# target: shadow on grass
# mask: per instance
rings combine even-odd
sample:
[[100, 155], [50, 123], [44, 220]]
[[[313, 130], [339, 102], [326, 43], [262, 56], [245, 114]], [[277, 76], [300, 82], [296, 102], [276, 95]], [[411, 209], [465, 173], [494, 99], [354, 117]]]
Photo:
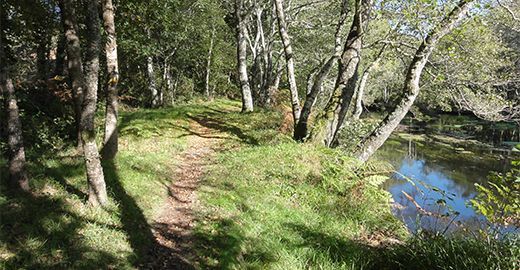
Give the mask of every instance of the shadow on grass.
[[[196, 230], [194, 234], [197, 245], [196, 249], [201, 269], [224, 269], [249, 268], [249, 264], [266, 265], [274, 261], [274, 255], [269, 251], [260, 250], [256, 248], [249, 250], [244, 250], [244, 244], [255, 240], [247, 239], [242, 229], [236, 222], [231, 219], [224, 218], [222, 219], [210, 220], [210, 224], [204, 225]], [[204, 226], [212, 226], [210, 228]]]
[[233, 111], [218, 109], [205, 105], [199, 105], [195, 106], [183, 106], [153, 110], [142, 110], [122, 115], [119, 127], [123, 134], [130, 134], [138, 137], [155, 136], [160, 136], [164, 129], [177, 129], [186, 132], [178, 137], [183, 137], [193, 135], [205, 138], [232, 139], [228, 137], [216, 136], [207, 134], [203, 134], [191, 129], [188, 125], [184, 126], [171, 121], [187, 119], [192, 120], [205, 127], [236, 136], [242, 142], [251, 145], [259, 145], [258, 140], [252, 136], [249, 136], [247, 130], [237, 125], [232, 124], [227, 118], [234, 113]]
[[129, 241], [134, 253], [131, 263], [136, 266], [143, 262], [142, 260], [148, 253], [149, 248], [155, 244], [153, 235], [144, 215], [134, 199], [128, 194], [122, 185], [119, 176], [117, 172], [117, 168], [113, 161], [103, 161], [103, 166], [106, 184], [108, 189], [117, 205], [119, 209], [120, 218], [123, 228], [127, 235]]
[[303, 241], [298, 247], [308, 247], [312, 249], [317, 253], [325, 257], [326, 260], [338, 265], [348, 263], [355, 266], [360, 269], [370, 269], [372, 256], [376, 249], [357, 241], [353, 241], [346, 238], [342, 238], [324, 233], [318, 229], [314, 229], [301, 224], [289, 223], [284, 225], [300, 235]]
[[[57, 167], [47, 166], [43, 164], [35, 164], [31, 166], [34, 171], [50, 177], [59, 185], [63, 187], [64, 193], [50, 189], [48, 194], [37, 193], [30, 194], [13, 191], [4, 185], [7, 174], [3, 167], [0, 176], [1, 184], [0, 195], [0, 269], [115, 269], [128, 267], [129, 264], [142, 269], [191, 269], [182, 261], [173, 257], [164, 265], [157, 265], [154, 260], [158, 253], [175, 254], [172, 250], [156, 242], [146, 218], [133, 197], [129, 195], [122, 185], [114, 163], [105, 161], [103, 165], [107, 187], [118, 207], [116, 215], [120, 218], [122, 226], [116, 226], [89, 219], [71, 211], [71, 207], [75, 207], [67, 199], [72, 195], [77, 196], [82, 202], [86, 203], [86, 194], [82, 191], [68, 182], [67, 178], [76, 176], [83, 173], [80, 163], [74, 164], [61, 164]], [[134, 254], [128, 257], [128, 263], [116, 253], [99, 250], [95, 250], [83, 241], [82, 232], [88, 224], [96, 225], [125, 233]]]
[[80, 232], [84, 227], [86, 223], [84, 219], [68, 210], [65, 202], [60, 198], [51, 198], [41, 195], [35, 195], [9, 191], [2, 185], [2, 201], [0, 205], [0, 242], [7, 253], [2, 254], [2, 259], [0, 263], [0, 268], [5, 269], [98, 269], [116, 265], [118, 260], [114, 255], [103, 251], [95, 250], [83, 244]]
[[239, 127], [235, 125], [231, 124], [219, 119], [215, 113], [207, 113], [209, 114], [195, 116], [187, 115], [188, 118], [192, 120], [205, 127], [234, 135], [240, 139], [243, 142], [249, 145], [260, 145], [257, 139], [251, 136], [249, 136]]
[[76, 164], [61, 164], [57, 167], [48, 166], [42, 163], [38, 163], [35, 165], [40, 167], [39, 170], [43, 170], [44, 174], [50, 177], [60, 184], [68, 193], [73, 194], [83, 201], [87, 201], [87, 194], [76, 187], [72, 185], [67, 182], [66, 177], [70, 177], [74, 176], [75, 172], [82, 169]]
[[[118, 206], [123, 229], [127, 235], [131, 246], [134, 252], [134, 256], [131, 259], [130, 263], [135, 266], [141, 269], [191, 269], [192, 267], [176, 254], [176, 250], [170, 248], [162, 244], [157, 242], [155, 237], [152, 232], [152, 229], [142, 211], [133, 197], [129, 195], [121, 183], [117, 170], [116, 164], [112, 161], [104, 160], [103, 165], [107, 187]], [[170, 258], [166, 261], [158, 258], [163, 258], [164, 254], [168, 254]]]

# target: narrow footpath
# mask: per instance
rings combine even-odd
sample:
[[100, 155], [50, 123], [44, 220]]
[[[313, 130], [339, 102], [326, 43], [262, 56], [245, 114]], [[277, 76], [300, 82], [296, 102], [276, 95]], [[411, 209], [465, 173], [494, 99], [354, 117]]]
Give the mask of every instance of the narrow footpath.
[[168, 191], [169, 195], [164, 205], [160, 215], [155, 219], [152, 225], [152, 232], [155, 238], [155, 244], [151, 252], [149, 261], [146, 266], [147, 269], [195, 269], [195, 254], [193, 254], [193, 228], [195, 224], [194, 210], [198, 203], [196, 191], [205, 172], [205, 168], [209, 163], [219, 145], [219, 137], [214, 135], [220, 131], [206, 127], [195, 121], [190, 121], [189, 130], [189, 135], [187, 135], [187, 149], [181, 154], [178, 167]]

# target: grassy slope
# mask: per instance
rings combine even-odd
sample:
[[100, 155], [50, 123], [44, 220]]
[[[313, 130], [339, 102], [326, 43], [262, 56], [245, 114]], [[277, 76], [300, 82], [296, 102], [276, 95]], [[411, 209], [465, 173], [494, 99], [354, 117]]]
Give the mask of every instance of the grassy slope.
[[[82, 162], [79, 158], [67, 157], [67, 153], [30, 164], [32, 183], [39, 195], [31, 198], [6, 192], [4, 188], [0, 194], [0, 268], [16, 269], [25, 267], [43, 269], [70, 268], [83, 269], [106, 268], [128, 269], [138, 266], [152, 240], [149, 224], [167, 195], [166, 187], [176, 165], [176, 157], [186, 146], [185, 136], [191, 133], [187, 121], [195, 121], [227, 135], [221, 140], [221, 150], [208, 171], [199, 192], [201, 204], [197, 214], [198, 221], [195, 231], [198, 240], [194, 248], [199, 256], [198, 263], [201, 268], [303, 269], [307, 268], [342, 269], [381, 268], [381, 263], [390, 270], [398, 266], [416, 270], [415, 257], [425, 262], [424, 266], [438, 265], [444, 251], [449, 259], [465, 248], [479, 246], [460, 244], [451, 250], [440, 248], [436, 251], [423, 241], [413, 241], [399, 249], [375, 249], [368, 244], [379, 244], [389, 237], [403, 237], [403, 226], [393, 218], [388, 207], [389, 195], [375, 186], [382, 179], [368, 175], [386, 166], [375, 164], [360, 168], [340, 153], [311, 145], [295, 144], [288, 136], [281, 134], [280, 127], [284, 117], [279, 113], [266, 111], [244, 115], [238, 113], [238, 103], [220, 100], [214, 103], [183, 106], [169, 109], [135, 111], [122, 114], [120, 152], [115, 164], [104, 164], [112, 204], [105, 210], [93, 210], [84, 206], [86, 186]], [[485, 258], [488, 254], [484, 252], [478, 256]], [[506, 252], [496, 256], [510, 255]]]
[[[154, 216], [167, 195], [166, 188], [176, 165], [176, 158], [185, 147], [185, 137], [188, 133], [188, 116], [208, 113], [209, 109], [202, 105], [194, 105], [158, 110], [142, 110], [122, 113], [120, 127], [121, 131], [120, 152], [114, 164], [104, 164], [105, 172], [111, 203], [106, 210], [94, 210], [84, 205], [87, 189], [82, 158], [72, 156], [66, 151], [52, 157], [47, 157], [37, 161], [31, 160], [29, 167], [31, 178], [31, 184], [37, 195], [32, 197], [10, 193], [3, 186], [0, 195], [0, 268], [13, 269], [25, 268], [40, 269], [74, 268], [78, 269], [113, 268], [122, 269], [133, 268], [145, 254], [152, 238], [149, 228], [149, 220]], [[2, 161], [1, 171], [2, 183], [6, 181], [5, 161]], [[222, 103], [215, 107], [231, 108], [230, 104]]]
[[203, 268], [301, 269], [319, 267], [323, 269], [360, 268], [372, 262], [364, 257], [374, 249], [366, 244], [377, 242], [364, 240], [403, 233], [401, 225], [392, 216], [388, 208], [389, 195], [372, 185], [364, 183], [347, 168], [354, 168], [353, 162], [338, 152], [311, 145], [296, 144], [286, 135], [271, 136], [271, 132], [276, 131], [282, 121], [281, 115], [273, 113], [267, 117], [262, 116], [265, 112], [251, 114], [246, 117], [227, 117], [226, 121], [232, 125], [241, 127], [242, 147], [237, 150], [220, 154], [215, 163], [210, 169], [199, 193], [204, 207], [199, 214], [199, 225], [195, 230], [200, 241], [198, 248]]

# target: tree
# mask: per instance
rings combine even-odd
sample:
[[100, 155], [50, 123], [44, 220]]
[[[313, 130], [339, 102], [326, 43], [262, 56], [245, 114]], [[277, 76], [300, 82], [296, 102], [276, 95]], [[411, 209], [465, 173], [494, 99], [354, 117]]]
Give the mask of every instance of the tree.
[[77, 22], [72, 0], [61, 0], [63, 24], [65, 28], [64, 32], [67, 43], [68, 66], [68, 70], [72, 83], [72, 91], [74, 107], [74, 115], [76, 124], [77, 140], [77, 147], [79, 151], [82, 148], [81, 121], [83, 98], [84, 85], [83, 78], [83, 69], [81, 57], [81, 47], [79, 38]]
[[[154, 108], [158, 107], [160, 105], [159, 94], [157, 87], [156, 79], [155, 76], [154, 65], [153, 56], [151, 55], [147, 55], [146, 58], [146, 70], [148, 81], [148, 88], [150, 93], [151, 99], [151, 107]], [[147, 29], [147, 34], [151, 42], [151, 33], [150, 29]]]
[[210, 44], [209, 46], [207, 58], [206, 72], [205, 83], [205, 94], [208, 99], [212, 98], [210, 87], [210, 81], [211, 65], [211, 61], [213, 53], [215, 38], [216, 29], [214, 25], [213, 26], [211, 32]]
[[107, 87], [106, 104], [105, 126], [103, 152], [103, 158], [112, 159], [115, 157], [118, 150], [118, 133], [117, 129], [118, 107], [118, 88], [119, 74], [117, 48], [116, 32], [114, 19], [115, 15], [114, 7], [111, 0], [104, 0], [102, 8], [103, 10], [103, 23], [106, 34], [105, 55], [106, 53], [106, 63], [108, 79]]
[[326, 106], [321, 118], [326, 121], [323, 127], [324, 137], [324, 143], [328, 146], [334, 146], [337, 142], [338, 136], [338, 132], [342, 127], [348, 112], [351, 108], [351, 103], [354, 95], [358, 77], [358, 70], [361, 59], [361, 52], [363, 45], [364, 30], [367, 26], [368, 22], [368, 18], [372, 3], [372, 0], [357, 0], [355, 3], [355, 11], [353, 21], [347, 38], [345, 42], [344, 50], [340, 59], [338, 75], [332, 97], [331, 97]]
[[83, 70], [80, 40], [76, 30], [77, 28], [75, 14], [75, 9], [73, 0], [63, 0], [65, 22], [67, 26], [66, 36], [68, 45], [67, 49], [68, 53], [69, 72], [72, 82], [73, 91], [77, 93], [82, 93], [82, 106], [80, 122], [80, 131], [86, 168], [88, 187], [89, 187], [88, 198], [89, 203], [94, 206], [106, 205], [108, 201], [104, 176], [96, 143], [95, 115], [97, 99], [99, 68], [100, 26], [97, 5], [97, 1], [88, 1], [86, 21], [88, 38], [87, 50], [85, 68], [85, 73]]
[[471, 6], [472, 0], [462, 0], [457, 5], [441, 22], [432, 29], [424, 39], [416, 51], [408, 68], [402, 92], [404, 93], [395, 107], [366, 138], [362, 140], [355, 152], [356, 158], [363, 162], [367, 161], [382, 145], [409, 111], [420, 91], [419, 85], [421, 74], [427, 62], [430, 55], [440, 39], [452, 30], [464, 16]]
[[380, 50], [375, 60], [370, 63], [363, 72], [363, 73], [357, 87], [355, 94], [355, 108], [352, 117], [353, 120], [358, 120], [362, 113], [363, 109], [363, 98], [367, 82], [372, 71], [375, 69], [382, 58], [382, 56], [388, 44], [384, 44]]
[[285, 55], [287, 76], [290, 90], [291, 100], [293, 119], [295, 127], [299, 121], [301, 108], [300, 107], [299, 98], [295, 75], [294, 64], [294, 58], [290, 37], [289, 37], [283, 4], [283, 0], [274, 0], [275, 2], [276, 11], [279, 30], [280, 37], [282, 41], [283, 46]]
[[249, 79], [247, 69], [247, 39], [246, 41], [247, 33], [247, 17], [244, 10], [244, 0], [235, 0], [235, 17], [237, 21], [236, 25], [237, 47], [237, 69], [239, 78], [240, 86], [242, 97], [242, 112], [249, 112], [253, 111], [253, 101], [251, 89], [249, 83]]
[[25, 169], [26, 165], [24, 143], [22, 133], [22, 126], [14, 87], [11, 78], [10, 80], [6, 53], [7, 52], [4, 33], [5, 33], [4, 21], [6, 18], [3, 7], [1, 7], [0, 14], [0, 85], [1, 91], [5, 104], [5, 108], [7, 116], [7, 138], [9, 150], [9, 173], [10, 185], [16, 188], [26, 191], [30, 190], [28, 177]]
[[301, 112], [300, 118], [295, 127], [293, 136], [296, 141], [303, 141], [308, 135], [308, 122], [313, 108], [316, 102], [317, 97], [322, 91], [323, 83], [327, 76], [330, 72], [334, 64], [341, 56], [342, 43], [341, 32], [349, 12], [347, 0], [343, 0], [342, 3], [339, 19], [336, 26], [336, 30], [334, 35], [335, 43], [333, 55], [324, 63], [315, 75], [311, 75], [312, 80], [309, 84], [311, 87], [307, 94], [304, 105]]

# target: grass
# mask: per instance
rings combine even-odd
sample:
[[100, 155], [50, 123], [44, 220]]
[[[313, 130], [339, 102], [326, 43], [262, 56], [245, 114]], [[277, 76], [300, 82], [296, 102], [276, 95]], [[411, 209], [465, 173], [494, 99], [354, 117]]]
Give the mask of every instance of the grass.
[[[91, 269], [102, 268], [125, 269], [138, 267], [142, 263], [149, 248], [154, 244], [149, 225], [167, 196], [167, 188], [177, 164], [177, 157], [186, 147], [186, 137], [189, 133], [188, 123], [190, 115], [201, 115], [211, 113], [210, 109], [203, 105], [188, 105], [158, 110], [140, 110], [122, 113], [120, 121], [120, 151], [116, 160], [112, 163], [104, 163], [104, 170], [111, 204], [105, 209], [93, 209], [85, 205], [87, 189], [83, 162], [82, 158], [72, 155], [73, 150], [66, 150], [56, 153], [53, 158], [46, 157], [41, 160], [30, 160], [28, 165], [34, 196], [10, 192], [3, 185], [0, 194], [0, 269]], [[1, 180], [4, 184], [7, 176], [5, 161], [1, 160]], [[235, 109], [228, 103], [222, 102], [213, 108], [224, 110]]]
[[[228, 269], [304, 269], [317, 267], [323, 269], [358, 269], [369, 264], [363, 257], [373, 248], [369, 244], [377, 242], [376, 238], [398, 237], [404, 234], [400, 223], [393, 218], [388, 207], [389, 195], [371, 185], [363, 183], [355, 178], [345, 177], [341, 182], [335, 181], [344, 171], [333, 171], [338, 168], [333, 162], [344, 163], [334, 153], [308, 145], [301, 145], [294, 143], [282, 143], [274, 146], [261, 146], [243, 149], [220, 156], [217, 164], [209, 172], [205, 183], [199, 194], [205, 205], [212, 206], [201, 210], [200, 222], [196, 232], [200, 240], [199, 255], [206, 259], [202, 262], [203, 268]], [[374, 241], [363, 241], [370, 238]]]
[[[34, 196], [14, 193], [2, 187], [0, 194], [0, 269], [140, 269], [147, 261], [147, 251], [157, 245], [149, 227], [168, 195], [167, 187], [177, 166], [179, 154], [186, 149], [187, 135], [206, 136], [190, 129], [189, 120], [214, 129], [218, 138], [220, 151], [209, 166], [198, 192], [200, 203], [196, 213], [195, 242], [193, 248], [197, 256], [196, 267], [203, 269], [475, 269], [518, 269], [513, 263], [520, 257], [516, 242], [501, 243], [407, 235], [403, 225], [391, 215], [389, 204], [391, 195], [377, 187], [389, 169], [386, 163], [376, 162], [361, 167], [338, 150], [329, 150], [316, 145], [295, 143], [285, 132], [287, 115], [274, 111], [261, 111], [240, 115], [238, 102], [219, 100], [212, 103], [197, 103], [165, 109], [128, 111], [120, 114], [120, 151], [114, 163], [103, 163], [111, 204], [105, 209], [93, 209], [85, 205], [87, 189], [82, 159], [65, 150], [40, 160], [30, 160], [29, 168]], [[5, 161], [0, 160], [2, 184], [5, 180]]]

